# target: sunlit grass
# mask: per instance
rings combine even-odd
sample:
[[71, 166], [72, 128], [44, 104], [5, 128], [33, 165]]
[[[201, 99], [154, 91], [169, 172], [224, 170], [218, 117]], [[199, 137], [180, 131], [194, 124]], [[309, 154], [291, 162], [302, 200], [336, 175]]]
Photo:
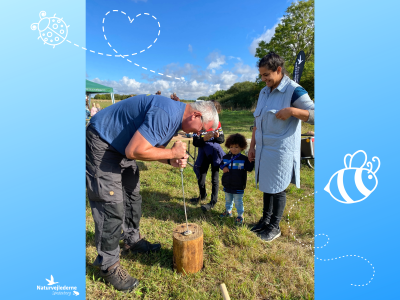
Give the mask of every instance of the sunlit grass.
[[[121, 259], [121, 263], [132, 275], [140, 280], [139, 288], [128, 295], [117, 291], [102, 281], [92, 264], [97, 255], [94, 245], [94, 225], [89, 205], [86, 209], [87, 223], [86, 227], [87, 237], [86, 246], [87, 266], [86, 285], [87, 299], [222, 299], [218, 285], [225, 282], [231, 299], [314, 299], [314, 259], [309, 247], [303, 246], [290, 235], [288, 223], [298, 239], [304, 244], [313, 245], [314, 227], [314, 196], [304, 198], [294, 207], [290, 207], [299, 199], [314, 192], [314, 172], [302, 163], [301, 170], [301, 190], [292, 185], [287, 190], [287, 203], [283, 219], [281, 223], [282, 236], [269, 244], [263, 242], [249, 230], [252, 224], [258, 221], [262, 212], [262, 192], [255, 189], [254, 172], [250, 173], [244, 197], [245, 214], [245, 226], [235, 227], [234, 218], [222, 220], [217, 217], [225, 208], [224, 193], [221, 186], [216, 207], [205, 215], [198, 205], [187, 204], [188, 220], [201, 226], [204, 232], [204, 269], [196, 274], [185, 276], [175, 273], [172, 268], [172, 230], [185, 220], [179, 169], [155, 162], [139, 162], [141, 170], [141, 193], [143, 197], [141, 227], [141, 232], [152, 242], [159, 241], [162, 245], [162, 252], [145, 255], [133, 255]], [[224, 111], [220, 116], [222, 127], [226, 136], [233, 133], [240, 133], [251, 139], [250, 127], [253, 123], [252, 113], [248, 111]], [[185, 200], [195, 197], [199, 193], [195, 175], [189, 166], [184, 171]], [[209, 196], [211, 191], [211, 177], [208, 173], [206, 185]], [[302, 132], [313, 130], [313, 126], [308, 125], [303, 127]], [[286, 216], [291, 208], [290, 218]], [[236, 211], [235, 207], [233, 211], [235, 217]], [[193, 155], [193, 145], [191, 151]]]

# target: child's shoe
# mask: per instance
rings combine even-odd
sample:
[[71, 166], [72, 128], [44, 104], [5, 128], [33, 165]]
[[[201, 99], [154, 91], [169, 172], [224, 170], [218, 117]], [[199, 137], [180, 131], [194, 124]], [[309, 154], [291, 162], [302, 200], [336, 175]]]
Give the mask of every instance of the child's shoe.
[[222, 218], [227, 217], [232, 217], [232, 213], [230, 213], [226, 211], [225, 211], [218, 217]]
[[243, 217], [240, 217], [238, 216], [235, 221], [236, 225], [240, 225], [239, 226], [243, 225], [243, 221], [244, 221]]

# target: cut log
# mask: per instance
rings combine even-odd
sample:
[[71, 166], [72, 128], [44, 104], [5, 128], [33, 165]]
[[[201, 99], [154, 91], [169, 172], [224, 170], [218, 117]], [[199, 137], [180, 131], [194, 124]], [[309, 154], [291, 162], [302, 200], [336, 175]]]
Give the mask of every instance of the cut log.
[[193, 223], [188, 223], [189, 230], [193, 233], [189, 235], [182, 234], [187, 230], [186, 223], [177, 226], [173, 232], [173, 265], [175, 270], [179, 273], [187, 274], [191, 273], [195, 273], [199, 271], [203, 268], [203, 232], [202, 228], [198, 225]]

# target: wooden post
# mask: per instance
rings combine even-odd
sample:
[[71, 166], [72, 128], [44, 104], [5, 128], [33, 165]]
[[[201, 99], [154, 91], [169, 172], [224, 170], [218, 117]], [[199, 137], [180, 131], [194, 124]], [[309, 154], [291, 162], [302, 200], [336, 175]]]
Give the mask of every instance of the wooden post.
[[182, 234], [187, 230], [186, 223], [178, 225], [173, 232], [173, 263], [174, 269], [176, 269], [178, 273], [188, 274], [191, 273], [196, 273], [203, 268], [203, 231], [201, 227], [196, 224], [192, 223], [188, 223], [189, 230], [193, 233], [189, 235]]
[[223, 282], [220, 286], [221, 292], [224, 300], [230, 300], [230, 298], [225, 284]]

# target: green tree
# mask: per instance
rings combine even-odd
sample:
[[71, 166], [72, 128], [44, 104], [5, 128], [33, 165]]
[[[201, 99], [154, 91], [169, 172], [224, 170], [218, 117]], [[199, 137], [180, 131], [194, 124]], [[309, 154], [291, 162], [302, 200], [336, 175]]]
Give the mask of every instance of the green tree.
[[202, 97], [198, 97], [197, 100], [207, 100], [210, 98], [206, 96], [200, 96]]
[[261, 41], [256, 51], [256, 57], [261, 58], [271, 51], [273, 51], [285, 59], [285, 67], [291, 75], [297, 54], [302, 50], [305, 52], [306, 61], [300, 84], [307, 90], [311, 98], [314, 98], [314, 0], [302, 0], [304, 1], [294, 2], [287, 8], [286, 13], [283, 17], [280, 24], [276, 28], [275, 33], [269, 43]]

